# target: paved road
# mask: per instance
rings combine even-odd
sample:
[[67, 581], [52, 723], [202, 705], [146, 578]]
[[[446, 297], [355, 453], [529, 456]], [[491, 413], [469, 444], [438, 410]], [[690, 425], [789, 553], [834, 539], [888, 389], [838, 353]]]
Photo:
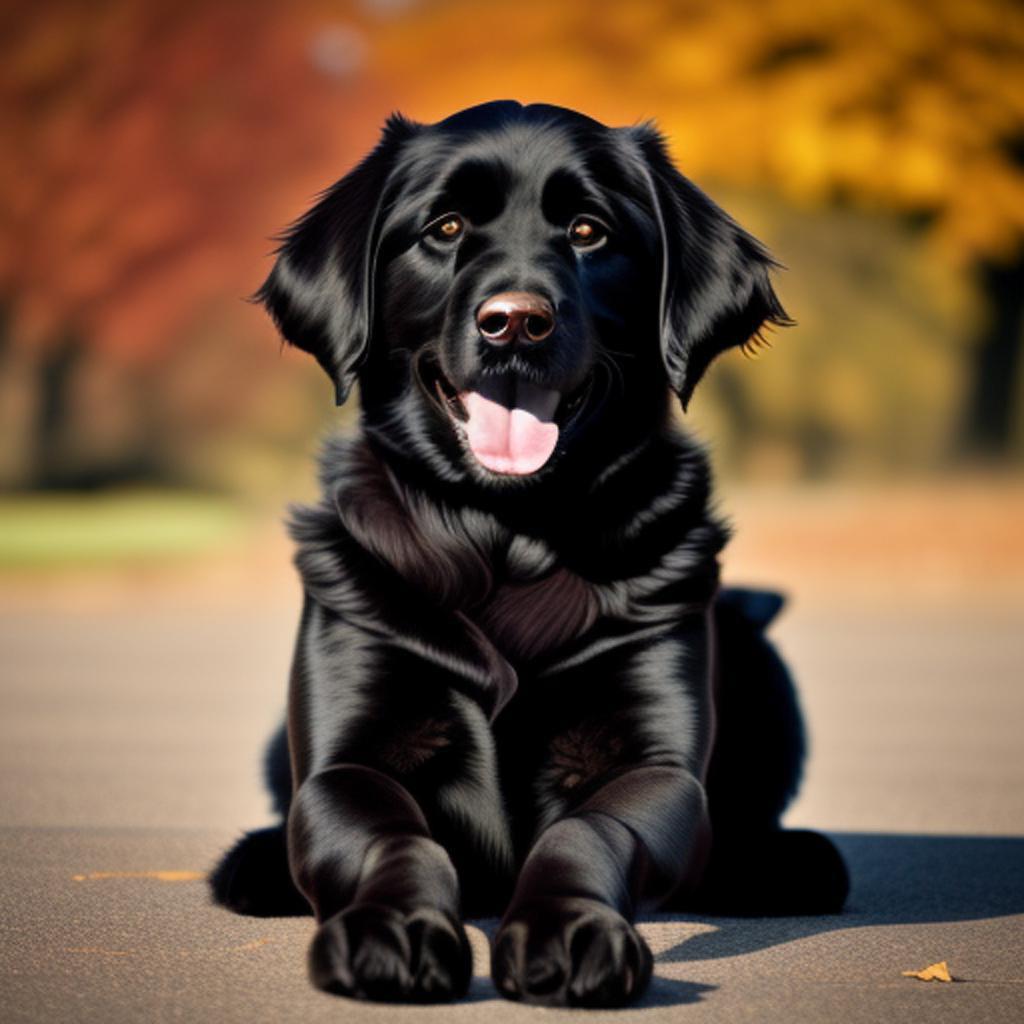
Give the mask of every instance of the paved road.
[[[101, 612], [9, 612], [0, 623], [0, 837], [3, 877], [0, 913], [1, 1016], [7, 1021], [256, 1021], [537, 1020], [540, 1012], [498, 1000], [487, 980], [485, 921], [473, 928], [478, 974], [469, 1000], [453, 1008], [395, 1008], [348, 1003], [310, 990], [303, 973], [310, 921], [237, 918], [208, 905], [201, 874], [236, 833], [268, 819], [256, 776], [260, 745], [279, 713], [297, 609], [287, 602], [280, 606], [107, 609]], [[906, 608], [791, 607], [774, 630], [798, 674], [814, 745], [805, 788], [788, 821], [830, 829], [850, 860], [855, 881], [848, 911], [838, 918], [765, 920], [652, 918], [642, 925], [657, 957], [656, 977], [646, 1002], [635, 1010], [587, 1016], [618, 1021], [1021, 1021], [1024, 1010], [1024, 613], [1002, 605], [958, 607], [953, 601], [912, 613]], [[960, 984], [924, 983], [900, 977], [900, 971], [946, 959]], [[544, 1019], [579, 1019], [579, 1015], [547, 1011]]]

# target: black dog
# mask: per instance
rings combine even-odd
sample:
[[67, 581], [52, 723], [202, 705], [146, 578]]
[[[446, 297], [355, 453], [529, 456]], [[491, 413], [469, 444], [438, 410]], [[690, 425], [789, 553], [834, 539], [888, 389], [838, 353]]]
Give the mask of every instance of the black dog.
[[781, 603], [774, 595], [718, 590], [717, 558], [728, 532], [710, 509], [710, 475], [703, 451], [670, 424], [669, 387], [685, 404], [712, 357], [787, 319], [768, 279], [774, 264], [763, 248], [673, 167], [652, 127], [612, 129], [568, 109], [496, 101], [427, 126], [392, 117], [377, 148], [287, 232], [271, 275], [258, 293], [289, 342], [313, 354], [332, 377], [341, 403], [358, 376], [362, 399], [361, 429], [354, 438], [329, 444], [322, 459], [323, 502], [296, 512], [292, 526], [306, 596], [294, 661], [286, 732], [272, 744], [268, 773], [286, 825], [249, 834], [224, 857], [211, 882], [218, 902], [251, 915], [315, 911], [319, 924], [309, 956], [313, 982], [327, 991], [380, 1000], [437, 1001], [465, 993], [472, 969], [462, 915], [503, 914], [491, 956], [493, 979], [502, 995], [535, 1003], [610, 1006], [637, 997], [651, 976], [651, 953], [631, 923], [641, 909], [665, 908], [752, 914], [838, 912], [848, 889], [843, 862], [824, 836], [779, 830], [779, 816], [797, 787], [802, 755], [801, 723], [786, 670], [760, 634]]

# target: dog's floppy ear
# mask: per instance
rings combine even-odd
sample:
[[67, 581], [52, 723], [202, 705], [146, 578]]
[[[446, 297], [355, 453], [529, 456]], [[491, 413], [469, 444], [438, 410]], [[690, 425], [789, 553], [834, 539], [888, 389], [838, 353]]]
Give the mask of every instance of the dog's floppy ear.
[[685, 410], [696, 386], [713, 358], [729, 348], [744, 345], [756, 338], [764, 325], [788, 326], [792, 324], [770, 284], [769, 272], [778, 265], [759, 242], [745, 231], [696, 186], [677, 171], [667, 153], [663, 138], [650, 124], [627, 130], [639, 156], [641, 174], [646, 182], [659, 232], [662, 256], [660, 312], [662, 354], [671, 385]]
[[285, 341], [312, 354], [335, 382], [337, 405], [345, 402], [368, 347], [373, 326], [374, 281], [380, 213], [387, 184], [401, 147], [419, 126], [395, 114], [388, 119], [377, 147], [353, 170], [321, 194], [315, 206], [283, 233], [272, 272], [253, 298], [268, 309]]

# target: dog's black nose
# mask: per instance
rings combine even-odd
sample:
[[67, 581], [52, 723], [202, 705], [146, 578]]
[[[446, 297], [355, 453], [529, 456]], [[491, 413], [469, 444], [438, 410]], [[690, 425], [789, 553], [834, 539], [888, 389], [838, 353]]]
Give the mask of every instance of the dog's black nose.
[[530, 344], [541, 342], [552, 333], [555, 323], [554, 312], [549, 302], [539, 295], [527, 292], [505, 292], [491, 297], [482, 304], [477, 313], [477, 327], [485, 340], [493, 345], [502, 345], [514, 340]]

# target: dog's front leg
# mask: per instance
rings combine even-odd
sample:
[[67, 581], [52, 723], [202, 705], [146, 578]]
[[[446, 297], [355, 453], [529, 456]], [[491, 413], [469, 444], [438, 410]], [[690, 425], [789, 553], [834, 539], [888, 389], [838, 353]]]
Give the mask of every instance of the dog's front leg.
[[[340, 994], [383, 1001], [443, 1001], [465, 993], [471, 974], [471, 952], [459, 915], [459, 885], [453, 857], [471, 858], [476, 872], [485, 877], [490, 864], [512, 859], [486, 719], [478, 703], [463, 691], [471, 685], [458, 672], [472, 673], [473, 647], [458, 648], [460, 635], [453, 632], [446, 648], [407, 643], [379, 617], [360, 623], [308, 599], [296, 649], [289, 712], [289, 735], [296, 785], [288, 820], [288, 854], [293, 878], [314, 909], [319, 925], [310, 953], [310, 974], [317, 987]], [[453, 854], [436, 839], [437, 829], [464, 842]]]
[[653, 967], [650, 951], [631, 923], [640, 907], [654, 908], [684, 881], [699, 874], [708, 843], [707, 803], [702, 777], [712, 736], [707, 618], [698, 614], [660, 641], [641, 640], [586, 661], [541, 683], [562, 710], [580, 708], [578, 717], [568, 716], [549, 739], [551, 759], [542, 771], [546, 808], [542, 828], [526, 859], [493, 946], [492, 973], [498, 990], [508, 998], [549, 1005], [622, 1006], [643, 992]]
[[431, 837], [422, 810], [402, 784], [380, 771], [360, 764], [334, 764], [306, 778], [296, 793], [289, 819], [289, 848], [294, 878], [314, 908], [319, 925], [310, 950], [310, 975], [317, 987], [340, 994], [387, 1001], [436, 1001], [455, 998], [465, 992], [471, 975], [471, 953], [460, 917], [457, 875], [447, 851]]
[[699, 846], [705, 811], [704, 790], [697, 778], [683, 767], [637, 767], [608, 782], [575, 811], [548, 827], [531, 849], [495, 941], [492, 968], [495, 984], [506, 997], [545, 1005], [620, 1006], [640, 995], [649, 980], [652, 964], [651, 952], [631, 923], [638, 907], [662, 899], [682, 879], [687, 863]]

